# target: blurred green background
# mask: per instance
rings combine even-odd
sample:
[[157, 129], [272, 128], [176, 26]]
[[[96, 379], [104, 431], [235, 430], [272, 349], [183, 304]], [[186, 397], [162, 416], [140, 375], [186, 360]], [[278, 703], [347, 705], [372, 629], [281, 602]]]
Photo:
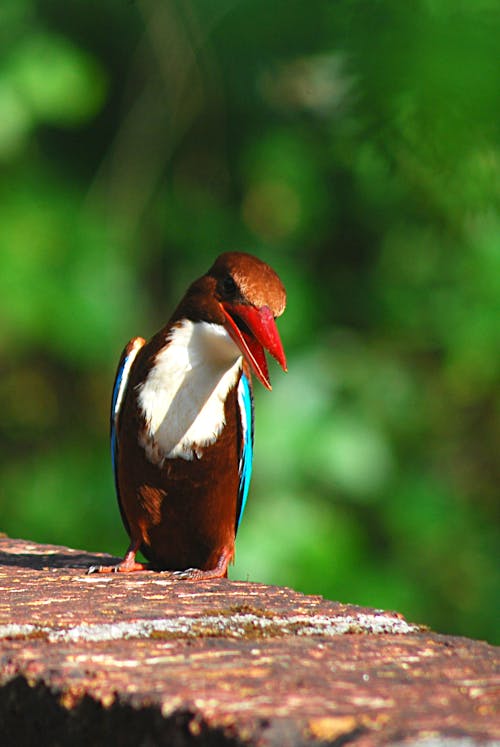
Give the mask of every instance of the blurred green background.
[[108, 447], [108, 408], [115, 366], [123, 345], [133, 335], [149, 336], [164, 323], [190, 281], [204, 272], [222, 249], [250, 250], [276, 267], [289, 290], [288, 308], [279, 325], [290, 365], [286, 377], [273, 365], [273, 393], [256, 386], [256, 452], [251, 497], [239, 535], [233, 577], [284, 584], [339, 600], [398, 610], [441, 631], [499, 640], [500, 305], [500, 77], [498, 0], [272, 0], [70, 0], [2, 0], [0, 7], [0, 460], [0, 528], [12, 536], [122, 554], [127, 546], [114, 495]]

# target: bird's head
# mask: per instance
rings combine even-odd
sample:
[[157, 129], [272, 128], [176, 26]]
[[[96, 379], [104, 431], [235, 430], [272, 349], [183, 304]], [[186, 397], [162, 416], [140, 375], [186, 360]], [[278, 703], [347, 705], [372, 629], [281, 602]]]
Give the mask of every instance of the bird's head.
[[286, 372], [287, 371], [285, 354], [275, 321], [284, 311], [286, 303], [286, 294], [283, 284], [272, 268], [264, 262], [249, 254], [237, 252], [229, 252], [220, 255], [206, 274], [192, 285], [188, 296], [198, 308], [203, 307], [204, 317], [208, 320], [222, 325], [235, 343], [259, 380], [266, 388], [271, 389], [270, 380], [265, 351], [269, 352]]

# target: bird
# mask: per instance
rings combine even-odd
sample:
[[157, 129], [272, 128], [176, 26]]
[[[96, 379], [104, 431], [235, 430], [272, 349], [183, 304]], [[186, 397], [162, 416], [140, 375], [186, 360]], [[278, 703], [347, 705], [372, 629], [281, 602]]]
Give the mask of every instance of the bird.
[[[113, 566], [92, 566], [88, 572], [130, 572], [149, 569], [169, 572], [178, 578], [195, 581], [227, 577], [229, 564], [234, 560], [236, 535], [247, 501], [252, 469], [254, 433], [253, 375], [269, 391], [271, 387], [266, 351], [287, 371], [287, 363], [276, 321], [286, 307], [286, 290], [278, 275], [268, 264], [251, 254], [233, 251], [220, 254], [206, 274], [191, 284], [167, 324], [148, 341], [141, 337], [132, 338], [121, 355], [113, 387], [111, 407], [111, 451], [118, 505], [130, 542], [122, 561]], [[139, 550], [149, 563], [136, 560]]]

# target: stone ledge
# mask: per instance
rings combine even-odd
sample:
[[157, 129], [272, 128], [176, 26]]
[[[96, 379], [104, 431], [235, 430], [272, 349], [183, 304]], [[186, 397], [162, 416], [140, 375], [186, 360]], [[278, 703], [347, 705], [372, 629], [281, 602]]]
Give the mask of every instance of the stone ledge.
[[45, 745], [224, 745], [306, 745], [354, 743], [360, 747], [401, 743], [456, 747], [500, 743], [498, 650], [483, 642], [436, 634], [406, 621], [400, 614], [326, 601], [321, 597], [303, 595], [285, 588], [224, 580], [196, 583], [167, 579], [162, 573], [146, 572], [128, 575], [85, 576], [87, 566], [114, 561], [110, 557], [4, 538], [0, 543], [0, 742]]

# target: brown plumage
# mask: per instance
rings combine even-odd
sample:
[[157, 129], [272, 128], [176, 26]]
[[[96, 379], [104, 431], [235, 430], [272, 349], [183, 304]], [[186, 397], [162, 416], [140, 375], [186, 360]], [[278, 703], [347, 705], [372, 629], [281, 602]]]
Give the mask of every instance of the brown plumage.
[[[268, 349], [286, 371], [285, 358], [274, 320], [285, 309], [286, 297], [284, 287], [275, 272], [266, 264], [251, 255], [233, 252], [220, 255], [207, 273], [192, 284], [165, 327], [146, 343], [142, 338], [132, 339], [122, 355], [115, 382], [112, 410], [112, 441], [117, 491], [122, 518], [130, 537], [130, 545], [124, 560], [110, 570], [129, 571], [145, 567], [134, 559], [139, 548], [155, 568], [172, 571], [191, 580], [227, 575], [228, 563], [233, 559], [236, 532], [248, 485], [248, 439], [253, 437], [252, 424], [249, 420], [251, 392], [251, 371], [270, 389], [269, 376], [263, 348]], [[92, 569], [105, 572], [108, 566]]]

